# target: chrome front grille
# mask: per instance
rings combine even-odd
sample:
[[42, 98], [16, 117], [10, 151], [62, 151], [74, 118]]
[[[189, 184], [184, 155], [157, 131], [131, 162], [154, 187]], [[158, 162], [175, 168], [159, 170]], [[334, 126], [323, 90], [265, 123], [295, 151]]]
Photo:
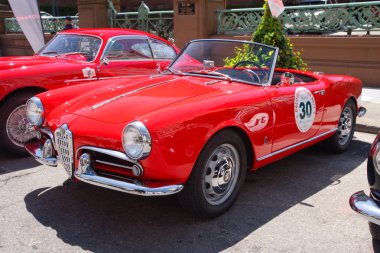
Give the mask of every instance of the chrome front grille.
[[55, 141], [56, 147], [58, 154], [58, 160], [62, 165], [69, 175], [69, 178], [73, 176], [74, 157], [73, 142], [73, 137], [71, 132], [66, 124], [65, 124], [55, 130]]

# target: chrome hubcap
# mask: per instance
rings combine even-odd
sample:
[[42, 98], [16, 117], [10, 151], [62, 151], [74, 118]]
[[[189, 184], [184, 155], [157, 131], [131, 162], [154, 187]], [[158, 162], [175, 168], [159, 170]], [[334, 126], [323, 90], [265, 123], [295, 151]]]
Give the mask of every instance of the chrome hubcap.
[[229, 144], [224, 144], [216, 148], [208, 160], [203, 174], [203, 193], [207, 202], [213, 205], [218, 205], [226, 201], [231, 194], [234, 190], [236, 186], [239, 173], [239, 156], [236, 148]]
[[353, 118], [353, 113], [351, 108], [349, 107], [345, 107], [341, 115], [339, 124], [338, 128], [339, 140], [339, 144], [343, 146], [344, 145], [350, 140], [352, 130]]
[[26, 113], [26, 105], [21, 105], [14, 109], [10, 114], [7, 120], [6, 125], [6, 130], [8, 138], [10, 139], [12, 143], [20, 147], [23, 147], [23, 144], [27, 142], [29, 140], [37, 136], [37, 133], [27, 120]]

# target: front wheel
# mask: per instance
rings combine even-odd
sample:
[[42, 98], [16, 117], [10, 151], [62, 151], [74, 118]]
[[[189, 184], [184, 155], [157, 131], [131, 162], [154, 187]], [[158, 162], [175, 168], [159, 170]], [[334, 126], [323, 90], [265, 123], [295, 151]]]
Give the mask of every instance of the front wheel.
[[28, 155], [23, 145], [27, 141], [35, 137], [36, 133], [31, 127], [26, 117], [26, 106], [25, 104], [28, 99], [34, 95], [26, 92], [12, 97], [8, 98], [3, 104], [0, 109], [0, 147], [6, 152], [15, 154], [21, 156]]
[[338, 128], [335, 134], [324, 142], [325, 147], [329, 150], [335, 153], [339, 153], [343, 152], [348, 149], [348, 148], [351, 143], [353, 136], [356, 123], [356, 106], [353, 100], [349, 100], [345, 105], [342, 111], [339, 119]]
[[243, 142], [240, 136], [236, 133], [232, 131], [222, 131], [217, 134], [206, 144], [198, 158], [191, 174], [183, 190], [179, 195], [179, 199], [183, 207], [200, 217], [204, 217], [209, 218], [219, 216], [231, 207], [238, 195], [245, 178], [247, 165], [246, 150]]

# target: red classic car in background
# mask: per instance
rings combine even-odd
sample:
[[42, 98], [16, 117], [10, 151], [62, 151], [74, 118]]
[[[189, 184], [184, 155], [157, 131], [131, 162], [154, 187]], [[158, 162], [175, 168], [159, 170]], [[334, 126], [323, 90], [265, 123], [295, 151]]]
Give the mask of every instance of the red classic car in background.
[[168, 66], [179, 50], [173, 44], [154, 35], [138, 31], [125, 29], [79, 29], [66, 31], [58, 34], [43, 48], [34, 56], [26, 57], [1, 57], [0, 62], [0, 147], [7, 151], [20, 154], [25, 151], [23, 147], [24, 142], [32, 137], [35, 133], [28, 127], [25, 115], [25, 104], [27, 99], [40, 92], [96, 80], [112, 78], [116, 76], [126, 76], [157, 73], [157, 66], [164, 68]]
[[[214, 217], [226, 211], [236, 199], [246, 176], [247, 171], [257, 169], [318, 142], [324, 141], [329, 149], [335, 152], [342, 152], [348, 148], [352, 139], [356, 117], [366, 110], [358, 105], [362, 87], [361, 81], [353, 77], [338, 75], [324, 75], [285, 69], [274, 69], [279, 49], [256, 43], [226, 40], [193, 40], [176, 58], [166, 72], [148, 77], [116, 79], [43, 93], [31, 98], [27, 104], [28, 119], [39, 131], [39, 136], [24, 146], [41, 163], [54, 166], [60, 161], [70, 177], [84, 182], [128, 193], [147, 196], [177, 194], [183, 207], [202, 217]], [[240, 50], [249, 50], [251, 58], [238, 62], [232, 66], [226, 63]]]

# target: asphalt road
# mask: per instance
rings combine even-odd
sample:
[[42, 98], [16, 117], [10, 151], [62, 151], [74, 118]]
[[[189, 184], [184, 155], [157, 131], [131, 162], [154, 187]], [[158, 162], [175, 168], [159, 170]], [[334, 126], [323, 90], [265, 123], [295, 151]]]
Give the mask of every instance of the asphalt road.
[[147, 198], [137, 197], [80, 183], [74, 183], [66, 180], [66, 174], [62, 168], [52, 168], [39, 165], [30, 158], [17, 159], [0, 154], [0, 252], [166, 252], [189, 252], [196, 253], [209, 252], [368, 252], [373, 252], [372, 243], [366, 222], [350, 210], [348, 199], [352, 193], [364, 189], [368, 192], [366, 177], [366, 156], [375, 135], [356, 132], [352, 147], [346, 153], [338, 155], [329, 154], [323, 151], [320, 146], [310, 148], [275, 163], [249, 175], [239, 198], [231, 210], [222, 216], [211, 220], [198, 219], [182, 210], [175, 197], [155, 198]]

